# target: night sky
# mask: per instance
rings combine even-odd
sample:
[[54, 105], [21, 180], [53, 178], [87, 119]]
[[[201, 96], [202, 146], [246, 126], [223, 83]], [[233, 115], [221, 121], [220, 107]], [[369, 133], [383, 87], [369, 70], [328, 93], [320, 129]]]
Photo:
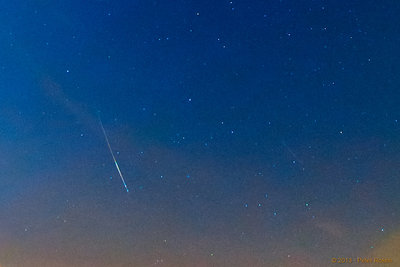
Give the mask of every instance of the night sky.
[[[29, 0], [25, 1], [1, 1], [0, 26], [0, 267], [53, 267], [154, 266], [183, 267], [255, 266], [287, 267], [334, 266], [331, 258], [388, 258], [394, 260], [390, 267], [400, 266], [400, 1], [239, 0], [165, 1], [156, 0], [96, 1]], [[130, 192], [123, 187], [122, 176]]]

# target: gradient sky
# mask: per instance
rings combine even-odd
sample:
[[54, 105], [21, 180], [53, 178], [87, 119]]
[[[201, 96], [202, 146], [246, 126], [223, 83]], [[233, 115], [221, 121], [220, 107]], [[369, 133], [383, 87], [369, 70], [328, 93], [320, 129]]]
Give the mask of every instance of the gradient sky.
[[[97, 0], [79, 1], [30, 0], [26, 1], [1, 1], [0, 26], [0, 267], [183, 266], [273, 266], [336, 266], [330, 262], [333, 257], [391, 258], [390, 267], [400, 266], [400, 42], [400, 1], [233, 0], [119, 1]], [[130, 192], [124, 189], [101, 129], [99, 115]]]

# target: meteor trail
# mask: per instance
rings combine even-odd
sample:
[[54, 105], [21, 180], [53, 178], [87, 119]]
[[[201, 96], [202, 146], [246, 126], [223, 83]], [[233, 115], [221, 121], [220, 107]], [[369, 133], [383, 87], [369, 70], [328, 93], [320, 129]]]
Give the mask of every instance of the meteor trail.
[[129, 192], [129, 190], [126, 184], [120, 169], [113, 152], [111, 147], [107, 136], [100, 117], [99, 115], [99, 120], [101, 128], [108, 146], [109, 150], [111, 154], [115, 165], [117, 169], [122, 182], [127, 192]]

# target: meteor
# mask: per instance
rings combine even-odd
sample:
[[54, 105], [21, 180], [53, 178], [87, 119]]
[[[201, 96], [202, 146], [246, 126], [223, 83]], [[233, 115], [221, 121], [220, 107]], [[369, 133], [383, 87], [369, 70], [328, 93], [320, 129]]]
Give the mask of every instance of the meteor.
[[115, 157], [110, 144], [101, 119], [99, 115], [99, 120], [101, 128], [108, 146], [110, 152], [113, 159], [114, 163], [116, 167], [122, 182], [127, 192], [129, 192], [129, 190], [124, 179], [121, 171]]

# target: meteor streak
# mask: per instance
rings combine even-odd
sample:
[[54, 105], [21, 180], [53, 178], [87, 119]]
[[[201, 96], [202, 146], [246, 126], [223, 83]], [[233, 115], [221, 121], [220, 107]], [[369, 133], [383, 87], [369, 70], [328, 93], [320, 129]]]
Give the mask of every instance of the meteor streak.
[[114, 163], [116, 167], [122, 182], [127, 192], [129, 192], [129, 190], [126, 184], [121, 171], [115, 157], [110, 144], [107, 136], [103, 125], [100, 116], [99, 117], [100, 125], [106, 141], [110, 152], [113, 159]]

